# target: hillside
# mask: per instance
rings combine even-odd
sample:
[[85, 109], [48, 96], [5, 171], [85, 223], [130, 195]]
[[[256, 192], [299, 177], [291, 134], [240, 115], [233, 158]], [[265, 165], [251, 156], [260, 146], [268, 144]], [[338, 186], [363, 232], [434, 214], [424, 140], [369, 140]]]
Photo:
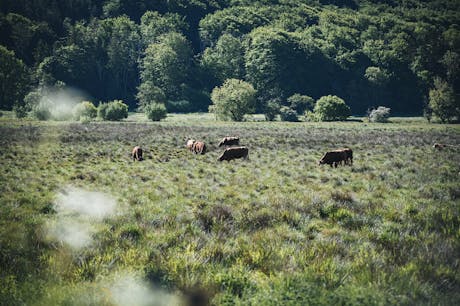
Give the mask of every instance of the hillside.
[[51, 1], [1, 0], [0, 5], [0, 75], [2, 86], [0, 108], [10, 110], [15, 106], [28, 106], [23, 97], [44, 87], [65, 86], [81, 90], [87, 99], [94, 102], [122, 99], [134, 110], [141, 100], [161, 100], [171, 112], [207, 111], [211, 90], [229, 78], [243, 79], [251, 83], [258, 92], [257, 112], [264, 112], [269, 102], [284, 105], [289, 97], [295, 94], [307, 95], [315, 99], [328, 94], [340, 96], [350, 106], [353, 114], [363, 114], [370, 108], [383, 105], [391, 108], [395, 115], [421, 114], [428, 100], [429, 90], [436, 86], [436, 80], [449, 87], [457, 98], [459, 93], [460, 3], [454, 0], [419, 1], [415, 0], [351, 0], [345, 1], [323, 0], [264, 0], [260, 1], [228, 0], [159, 1], [81, 0]]

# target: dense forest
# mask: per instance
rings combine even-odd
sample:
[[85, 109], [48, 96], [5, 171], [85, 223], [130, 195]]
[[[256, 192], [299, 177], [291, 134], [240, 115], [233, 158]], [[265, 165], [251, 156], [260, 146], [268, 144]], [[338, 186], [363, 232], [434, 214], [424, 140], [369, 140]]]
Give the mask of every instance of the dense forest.
[[152, 100], [164, 102], [169, 112], [208, 111], [211, 90], [231, 77], [251, 83], [257, 91], [257, 111], [263, 113], [269, 103], [283, 105], [294, 94], [306, 95], [316, 99], [326, 95], [337, 95], [346, 101], [354, 114], [364, 114], [368, 109], [381, 105], [390, 107], [395, 115], [422, 114], [433, 88], [446, 88], [458, 98], [460, 86], [460, 2], [456, 0], [285, 0], [139, 0], [133, 1], [111, 0], [0, 0], [0, 77], [1, 81], [0, 108], [9, 110], [26, 105], [28, 95], [44, 87], [65, 86], [81, 90], [95, 103], [118, 99], [128, 104], [131, 110]]

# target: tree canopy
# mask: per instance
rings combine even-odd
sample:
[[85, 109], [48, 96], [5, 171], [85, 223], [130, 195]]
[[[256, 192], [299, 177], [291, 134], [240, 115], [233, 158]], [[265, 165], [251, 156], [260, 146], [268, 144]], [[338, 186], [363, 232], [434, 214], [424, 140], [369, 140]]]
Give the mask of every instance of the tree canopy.
[[[386, 1], [364, 0], [335, 1], [273, 0], [248, 1], [242, 0], [147, 1], [95, 0], [38, 1], [6, 0], [0, 3], [0, 45], [12, 52], [30, 74], [25, 85], [19, 88], [12, 78], [5, 85], [11, 98], [2, 100], [2, 108], [11, 109], [14, 104], [20, 104], [27, 92], [37, 86], [58, 81], [83, 90], [95, 101], [124, 100], [133, 110], [154, 93], [163, 92], [166, 105], [187, 105], [187, 110], [202, 110], [207, 108], [211, 91], [229, 78], [237, 78], [250, 83], [257, 91], [257, 111], [262, 112], [278, 101], [279, 106], [288, 105], [287, 99], [295, 94], [311, 97], [316, 100], [325, 95], [336, 95], [346, 100], [353, 114], [363, 114], [369, 109], [384, 105], [391, 108], [393, 114], [422, 114], [424, 106], [430, 98], [430, 91], [439, 90], [434, 80], [439, 79], [446, 83], [455, 98], [459, 95], [460, 79], [458, 72], [460, 64], [460, 2], [452, 0], [400, 0]], [[12, 68], [4, 67], [3, 75], [10, 74]]]

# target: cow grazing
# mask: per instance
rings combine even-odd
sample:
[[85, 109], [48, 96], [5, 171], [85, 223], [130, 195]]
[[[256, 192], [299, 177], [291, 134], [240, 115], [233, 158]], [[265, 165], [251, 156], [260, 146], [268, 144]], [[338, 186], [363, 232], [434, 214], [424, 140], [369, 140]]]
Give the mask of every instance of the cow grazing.
[[139, 161], [143, 160], [142, 153], [143, 155], [143, 151], [139, 146], [135, 146], [132, 151], [132, 155], [133, 161], [135, 160]]
[[186, 148], [191, 151], [193, 150], [193, 146], [196, 141], [192, 139], [188, 139], [190, 140], [187, 140], [186, 144]]
[[195, 141], [192, 146], [192, 152], [195, 154], [205, 154], [206, 152], [206, 146], [204, 142], [199, 141]]
[[321, 159], [318, 162], [319, 165], [328, 164], [332, 167], [333, 166], [337, 167], [342, 161], [346, 163], [347, 158], [347, 154], [346, 151], [342, 150], [337, 150], [333, 151], [330, 151], [325, 153]]
[[233, 159], [241, 158], [248, 159], [248, 148], [243, 146], [239, 146], [241, 147], [230, 147], [226, 149], [218, 159], [218, 161], [222, 161], [224, 160], [229, 161]]
[[220, 142], [218, 146], [220, 147], [222, 146], [226, 146], [239, 145], [239, 137], [224, 137]]
[[345, 148], [341, 150], [346, 153], [346, 159], [345, 162], [344, 160], [345, 164], [349, 164], [352, 165], [353, 163], [353, 151], [349, 148]]
[[436, 143], [433, 145], [433, 149], [434, 148], [438, 150], [441, 150], [445, 148], [445, 145], [444, 144]]

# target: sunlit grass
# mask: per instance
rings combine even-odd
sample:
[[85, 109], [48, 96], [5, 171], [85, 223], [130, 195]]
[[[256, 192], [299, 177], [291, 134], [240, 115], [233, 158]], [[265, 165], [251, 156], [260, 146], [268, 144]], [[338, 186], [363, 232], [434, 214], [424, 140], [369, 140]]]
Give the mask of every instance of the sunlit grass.
[[[362, 122], [316, 123], [257, 122], [257, 118], [244, 123], [218, 122], [209, 114], [171, 115], [163, 122], [149, 122], [140, 114], [129, 117], [127, 122], [107, 123], [103, 122], [79, 123], [22, 121], [4, 117], [0, 118], [2, 162], [1, 166], [0, 215], [1, 271], [0, 299], [12, 305], [24, 302], [31, 304], [114, 304], [103, 291], [108, 288], [102, 280], [113, 281], [128, 271], [137, 275], [152, 288], [160, 288], [163, 295], [177, 296], [179, 302], [199, 293], [209, 298], [212, 304], [270, 305], [341, 304], [458, 304], [460, 284], [458, 261], [460, 252], [459, 205], [460, 126], [428, 124], [420, 120], [397, 120], [389, 124], [373, 124]], [[58, 195], [69, 186], [109, 194], [117, 201], [117, 213], [98, 221], [90, 221], [96, 230], [91, 246], [76, 250], [46, 236], [46, 225], [58, 215], [55, 204]], [[225, 135], [237, 135], [249, 149], [249, 161], [217, 162], [222, 149], [217, 147], [219, 140]], [[317, 165], [317, 161], [325, 151], [347, 146], [354, 150], [355, 165], [335, 168]], [[194, 155], [185, 149], [185, 140], [189, 137], [205, 141], [210, 149], [206, 155]], [[145, 161], [132, 162], [130, 151], [135, 144], [143, 147]], [[446, 150], [438, 151], [430, 147], [436, 142], [451, 144]]]

